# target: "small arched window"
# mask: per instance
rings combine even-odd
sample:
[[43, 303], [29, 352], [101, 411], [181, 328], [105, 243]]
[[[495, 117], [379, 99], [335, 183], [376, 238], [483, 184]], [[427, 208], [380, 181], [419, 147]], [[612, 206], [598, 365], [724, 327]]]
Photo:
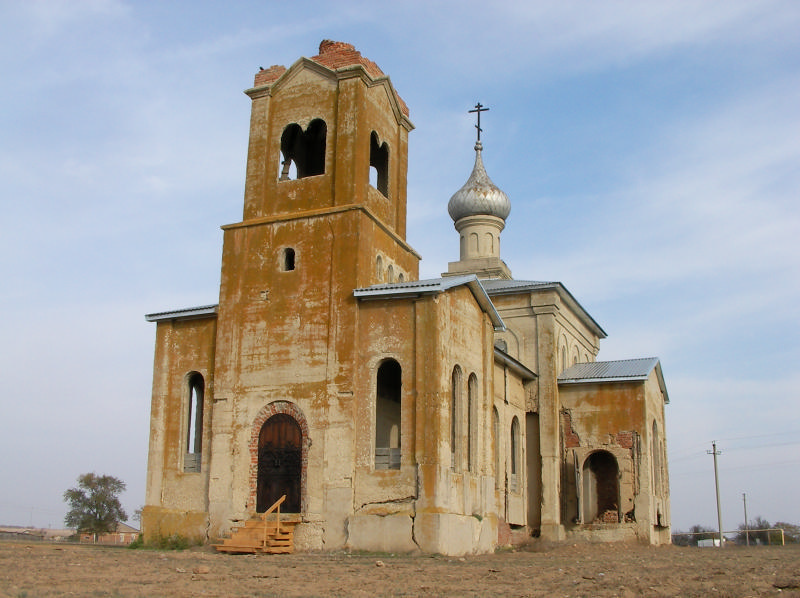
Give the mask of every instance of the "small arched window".
[[187, 379], [188, 392], [187, 403], [187, 417], [186, 452], [184, 458], [184, 472], [200, 472], [201, 462], [203, 427], [204, 395], [204, 380], [202, 375], [197, 372], [192, 372]]
[[376, 259], [376, 275], [378, 282], [382, 282], [384, 280], [383, 259], [381, 255], [378, 255]]
[[510, 459], [510, 473], [514, 475], [518, 474], [518, 461], [519, 457], [518, 454], [520, 443], [520, 431], [518, 418], [514, 416], [511, 427]]
[[479, 255], [479, 238], [477, 233], [469, 233], [469, 242], [471, 255]]
[[282, 271], [291, 271], [295, 270], [295, 250], [292, 248], [284, 248], [282, 254]]
[[511, 423], [509, 466], [510, 471], [509, 478], [509, 489], [513, 492], [520, 492], [521, 473], [520, 469], [521, 451], [521, 445], [520, 426], [518, 418], [515, 415]]
[[394, 278], [394, 269], [392, 265], [388, 265], [387, 276], [387, 282], [391, 284], [395, 282]]

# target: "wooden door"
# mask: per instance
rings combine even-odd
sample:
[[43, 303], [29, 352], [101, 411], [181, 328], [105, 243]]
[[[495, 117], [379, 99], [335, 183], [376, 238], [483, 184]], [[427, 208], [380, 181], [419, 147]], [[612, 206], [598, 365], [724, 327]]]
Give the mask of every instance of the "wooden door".
[[284, 512], [300, 513], [301, 507], [302, 440], [302, 431], [295, 419], [286, 414], [276, 414], [269, 418], [262, 427], [259, 435], [257, 497], [256, 512], [264, 512], [284, 494], [288, 497], [281, 507]]

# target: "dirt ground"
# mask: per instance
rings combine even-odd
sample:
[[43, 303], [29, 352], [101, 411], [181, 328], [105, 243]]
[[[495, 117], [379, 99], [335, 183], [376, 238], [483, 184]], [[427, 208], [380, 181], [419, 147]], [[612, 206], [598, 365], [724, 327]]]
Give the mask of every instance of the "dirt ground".
[[608, 544], [556, 546], [534, 545], [526, 549], [472, 557], [368, 555], [362, 554], [224, 555], [205, 547], [181, 551], [161, 551], [59, 544], [0, 542], [0, 595], [18, 598], [73, 596], [167, 597], [178, 596], [218, 597], [349, 596], [623, 596], [720, 596], [800, 596], [800, 546], [713, 549], [709, 548], [646, 547]]

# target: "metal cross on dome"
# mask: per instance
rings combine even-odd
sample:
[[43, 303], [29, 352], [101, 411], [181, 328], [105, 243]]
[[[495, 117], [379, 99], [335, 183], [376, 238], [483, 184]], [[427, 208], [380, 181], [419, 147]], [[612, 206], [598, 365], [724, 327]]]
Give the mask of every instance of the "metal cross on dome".
[[477, 123], [475, 126], [477, 130], [477, 141], [480, 142], [480, 136], [482, 129], [480, 126], [480, 118], [481, 112], [487, 111], [490, 109], [485, 107], [479, 102], [475, 104], [475, 108], [469, 111], [469, 113], [477, 113]]

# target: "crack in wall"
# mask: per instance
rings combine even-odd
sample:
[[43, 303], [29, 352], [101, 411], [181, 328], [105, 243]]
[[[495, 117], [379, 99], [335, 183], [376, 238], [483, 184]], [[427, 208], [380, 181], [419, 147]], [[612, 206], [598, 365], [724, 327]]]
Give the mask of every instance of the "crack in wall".
[[380, 501], [375, 501], [363, 503], [355, 512], [357, 513], [365, 508], [365, 507], [378, 505], [401, 504], [407, 504], [417, 500], [417, 496], [412, 495], [399, 498], [388, 499]]

